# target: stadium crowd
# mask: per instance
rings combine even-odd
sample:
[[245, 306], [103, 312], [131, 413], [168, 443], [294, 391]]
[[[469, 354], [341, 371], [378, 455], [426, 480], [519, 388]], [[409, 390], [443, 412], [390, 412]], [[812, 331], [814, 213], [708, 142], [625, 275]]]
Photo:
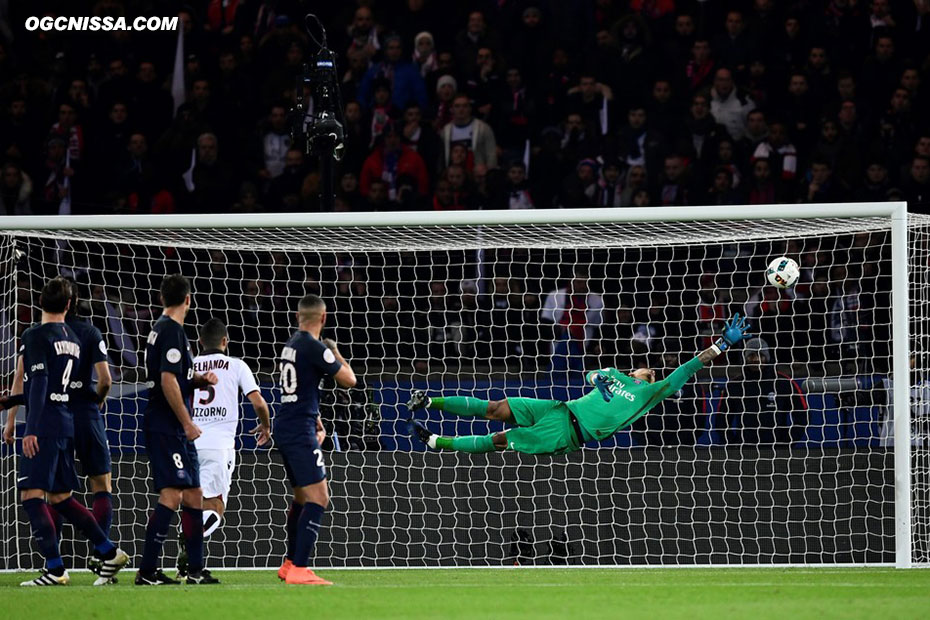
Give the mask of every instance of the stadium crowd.
[[[930, 2], [926, 0], [578, 0], [519, 0], [452, 2], [433, 0], [360, 0], [312, 5], [328, 28], [330, 46], [336, 51], [344, 104], [346, 151], [338, 169], [336, 210], [549, 208], [907, 200], [916, 212], [930, 209], [930, 123], [919, 111], [930, 106]], [[28, 3], [0, 3], [0, 162], [0, 214], [133, 212], [141, 213], [314, 211], [319, 209], [319, 164], [291, 146], [289, 130], [296, 76], [315, 53], [297, 0], [82, 1], [40, 0]], [[182, 18], [184, 58], [176, 67], [176, 36], [164, 33], [24, 31], [26, 16], [48, 14], [115, 15], [176, 14]], [[171, 94], [172, 73], [183, 67], [184, 90]]]

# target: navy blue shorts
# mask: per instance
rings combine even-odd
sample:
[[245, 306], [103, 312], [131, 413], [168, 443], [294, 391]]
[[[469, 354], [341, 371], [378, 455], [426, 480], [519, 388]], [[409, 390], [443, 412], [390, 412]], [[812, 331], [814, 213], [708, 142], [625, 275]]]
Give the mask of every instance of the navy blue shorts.
[[74, 448], [76, 457], [80, 463], [80, 468], [82, 476], [95, 476], [110, 473], [111, 469], [111, 457], [109, 449], [104, 421], [100, 417], [92, 419], [75, 422]]
[[49, 493], [60, 493], [74, 491], [80, 488], [78, 478], [75, 470], [73, 438], [45, 437], [39, 436], [38, 441], [38, 452], [32, 459], [20, 454], [19, 469], [17, 480], [17, 488], [21, 490], [30, 489], [36, 489], [45, 491]]
[[145, 432], [145, 446], [149, 458], [151, 474], [154, 490], [158, 492], [165, 488], [178, 488], [183, 489], [200, 487], [199, 464], [195, 444], [182, 436], [149, 432]]
[[315, 434], [293, 439], [285, 444], [276, 443], [276, 447], [282, 456], [285, 469], [292, 487], [302, 487], [325, 480], [327, 476], [323, 455]]

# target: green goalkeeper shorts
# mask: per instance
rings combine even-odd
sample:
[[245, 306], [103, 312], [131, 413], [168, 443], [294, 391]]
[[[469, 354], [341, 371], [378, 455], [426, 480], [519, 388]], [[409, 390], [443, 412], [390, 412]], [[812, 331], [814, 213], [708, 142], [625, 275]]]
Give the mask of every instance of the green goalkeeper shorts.
[[508, 448], [525, 454], [563, 454], [579, 449], [580, 444], [572, 425], [568, 406], [563, 401], [525, 398], [508, 398], [507, 401], [517, 426], [505, 432]]

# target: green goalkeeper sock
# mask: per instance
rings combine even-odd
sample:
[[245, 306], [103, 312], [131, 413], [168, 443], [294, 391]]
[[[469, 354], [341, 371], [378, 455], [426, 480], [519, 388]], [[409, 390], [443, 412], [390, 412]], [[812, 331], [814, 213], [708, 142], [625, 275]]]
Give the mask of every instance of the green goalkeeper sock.
[[443, 411], [463, 417], [485, 417], [489, 405], [488, 401], [472, 397], [452, 396], [454, 397], [435, 397], [431, 398], [431, 407]]
[[449, 449], [462, 452], [473, 453], [485, 453], [495, 451], [493, 440], [493, 434], [488, 435], [476, 436], [466, 436], [450, 438], [446, 437], [436, 437], [435, 443], [435, 447], [441, 449]]

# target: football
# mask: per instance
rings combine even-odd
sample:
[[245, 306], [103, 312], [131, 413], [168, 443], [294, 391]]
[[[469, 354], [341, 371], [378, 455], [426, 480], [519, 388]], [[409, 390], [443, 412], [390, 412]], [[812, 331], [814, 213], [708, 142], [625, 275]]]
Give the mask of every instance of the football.
[[769, 284], [781, 289], [791, 288], [796, 284], [800, 277], [800, 269], [798, 263], [793, 259], [786, 257], [780, 257], [771, 261], [766, 271], [766, 278]]

